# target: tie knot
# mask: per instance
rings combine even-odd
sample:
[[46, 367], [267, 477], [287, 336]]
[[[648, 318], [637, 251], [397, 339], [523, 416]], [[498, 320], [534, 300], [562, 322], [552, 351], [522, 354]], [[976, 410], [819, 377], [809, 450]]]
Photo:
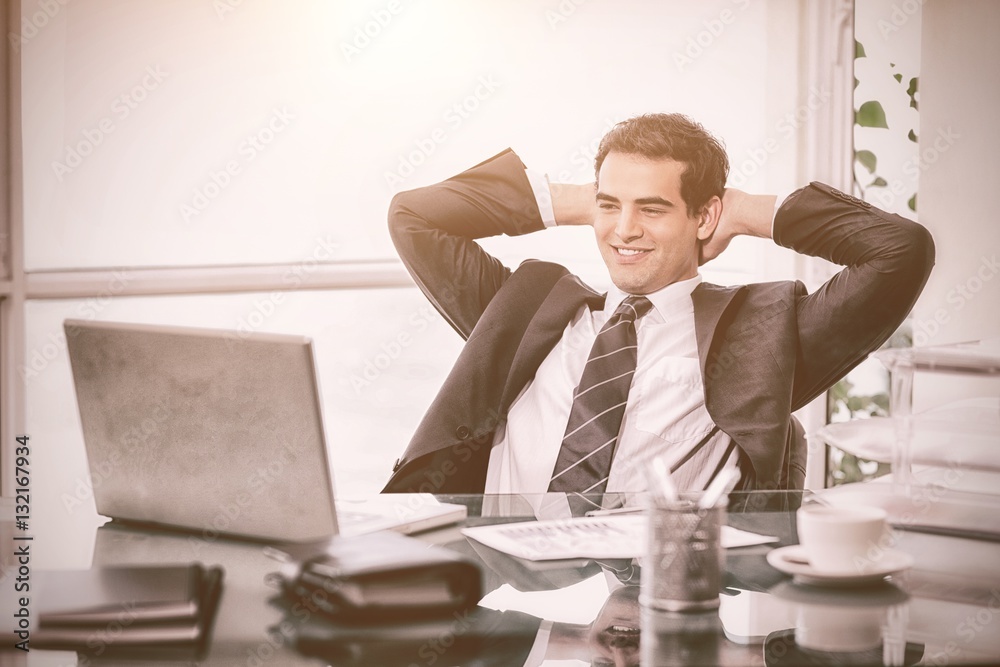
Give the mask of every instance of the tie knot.
[[634, 321], [643, 316], [652, 308], [652, 304], [645, 296], [629, 296], [620, 304], [614, 314], [620, 318]]

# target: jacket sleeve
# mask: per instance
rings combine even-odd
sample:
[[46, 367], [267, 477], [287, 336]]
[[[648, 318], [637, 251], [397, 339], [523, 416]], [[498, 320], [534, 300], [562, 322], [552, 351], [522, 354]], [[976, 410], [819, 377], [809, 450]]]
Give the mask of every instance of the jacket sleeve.
[[928, 230], [913, 221], [884, 211], [824, 184], [815, 182], [791, 195], [778, 210], [774, 225], [774, 241], [803, 254], [819, 257], [845, 267], [814, 293], [801, 295], [796, 304], [799, 341], [793, 390], [793, 410], [803, 406], [824, 391], [888, 339], [909, 313], [927, 280], [934, 263], [934, 243]]
[[504, 234], [517, 235], [544, 229], [543, 223], [522, 162], [514, 152], [507, 150], [441, 183], [397, 194], [392, 200], [388, 216], [389, 231], [400, 258], [417, 284], [431, 302], [463, 338], [467, 339], [490, 301], [512, 271], [478, 245], [474, 239]]

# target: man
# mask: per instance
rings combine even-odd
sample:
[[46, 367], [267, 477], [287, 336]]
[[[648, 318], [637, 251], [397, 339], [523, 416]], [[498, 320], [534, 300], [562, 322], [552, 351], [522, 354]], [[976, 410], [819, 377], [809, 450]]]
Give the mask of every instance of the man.
[[[678, 114], [652, 114], [619, 123], [603, 139], [596, 158], [596, 185], [547, 185], [508, 150], [442, 183], [396, 195], [389, 210], [389, 228], [400, 256], [421, 289], [467, 343], [386, 486], [385, 491], [539, 493], [547, 491], [612, 492], [644, 490], [644, 471], [653, 457], [663, 456], [681, 490], [701, 490], [727, 465], [738, 466], [742, 489], [801, 488], [804, 479], [805, 449], [791, 413], [818, 396], [887, 339], [909, 312], [933, 266], [933, 242], [923, 227], [817, 182], [798, 190], [776, 208], [776, 199], [725, 188], [729, 164], [722, 146], [698, 124]], [[771, 238], [781, 245], [846, 267], [811, 295], [799, 281], [721, 287], [701, 282], [697, 266], [719, 255], [739, 234]], [[512, 272], [474, 242], [479, 237], [537, 232], [552, 224], [590, 224], [615, 287], [606, 296], [595, 293], [560, 265], [529, 259]]]

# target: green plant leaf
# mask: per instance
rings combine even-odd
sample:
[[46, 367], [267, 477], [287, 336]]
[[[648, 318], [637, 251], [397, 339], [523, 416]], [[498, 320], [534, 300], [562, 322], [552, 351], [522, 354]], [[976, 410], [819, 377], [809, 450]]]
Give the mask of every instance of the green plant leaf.
[[893, 75], [893, 77], [897, 82], [901, 83], [902, 79], [902, 75], [899, 73], [897, 73]]
[[879, 176], [871, 183], [869, 187], [873, 186], [878, 187], [884, 187], [888, 185], [888, 182], [883, 178]]
[[859, 41], [855, 40], [855, 58], [859, 58], [866, 57], [866, 53], [864, 47]]
[[855, 153], [856, 158], [872, 175], [876, 171], [877, 165], [877, 159], [874, 153], [868, 150], [860, 150]]
[[877, 101], [869, 101], [862, 104], [860, 108], [856, 113], [856, 124], [862, 127], [883, 128], [888, 129], [885, 113], [881, 104]]
[[869, 404], [869, 397], [865, 396], [850, 396], [847, 401], [847, 408], [853, 413], [859, 412], [867, 408]]
[[917, 109], [918, 107], [915, 97], [918, 90], [918, 77], [914, 77], [909, 80], [909, 85], [906, 91], [910, 98], [910, 107]]
[[916, 213], [917, 207], [916, 209], [917, 201], [917, 195], [915, 194], [908, 200], [907, 204], [908, 208]]
[[911, 129], [908, 133], [908, 139], [914, 143], [918, 143], [918, 138], [914, 131]]

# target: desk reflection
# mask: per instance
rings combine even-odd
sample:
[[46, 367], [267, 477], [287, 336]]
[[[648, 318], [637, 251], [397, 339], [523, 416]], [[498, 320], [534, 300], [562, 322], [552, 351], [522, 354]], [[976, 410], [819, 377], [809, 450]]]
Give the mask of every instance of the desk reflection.
[[794, 627], [769, 633], [764, 643], [765, 665], [882, 665], [886, 667], [901, 667], [918, 663], [923, 655], [923, 644], [906, 642], [910, 596], [898, 586], [887, 582], [865, 588], [822, 589], [786, 581], [771, 589], [771, 594], [788, 607], [795, 619]]

